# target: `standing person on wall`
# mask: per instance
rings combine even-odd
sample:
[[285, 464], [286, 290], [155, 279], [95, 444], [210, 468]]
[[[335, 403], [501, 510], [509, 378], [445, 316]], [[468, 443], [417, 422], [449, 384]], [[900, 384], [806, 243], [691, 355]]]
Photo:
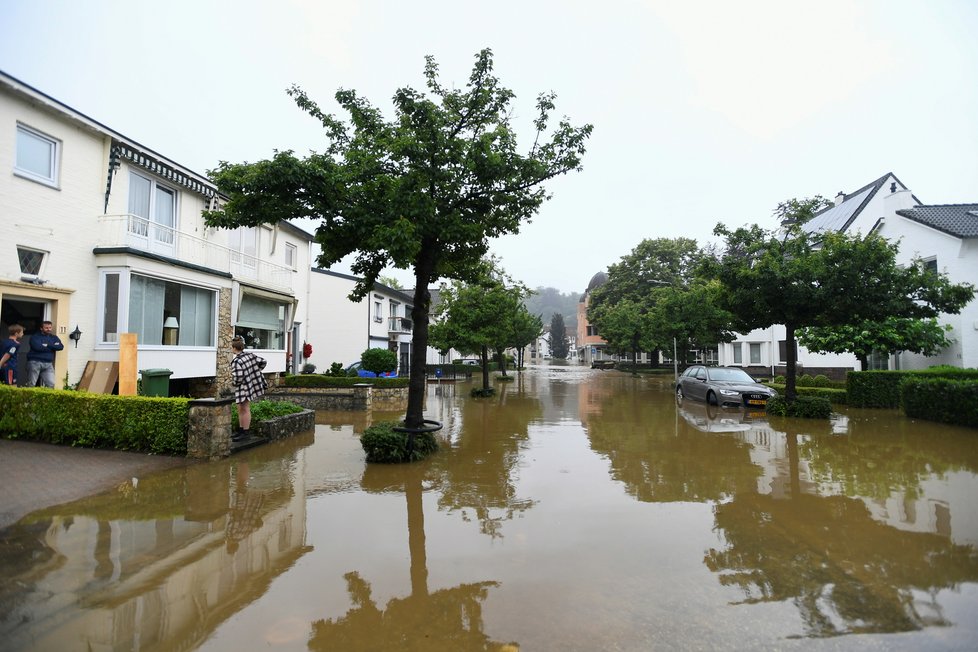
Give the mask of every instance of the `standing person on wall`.
[[43, 387], [54, 388], [55, 379], [54, 372], [54, 365], [55, 353], [62, 350], [64, 346], [59, 337], [52, 333], [53, 325], [51, 321], [46, 320], [41, 323], [41, 330], [31, 336], [27, 356], [27, 387], [36, 387], [39, 378]]
[[262, 372], [266, 365], [267, 361], [250, 352], [244, 351], [245, 343], [243, 337], [237, 336], [232, 339], [231, 346], [235, 355], [231, 362], [232, 380], [235, 390], [235, 400], [238, 410], [239, 429], [232, 436], [232, 441], [240, 441], [250, 437], [251, 410], [251, 402], [261, 398], [264, 394], [267, 384]]
[[12, 386], [17, 386], [17, 354], [24, 331], [23, 327], [17, 324], [11, 324], [8, 329], [9, 338], [3, 342], [0, 358], [0, 384], [4, 384]]

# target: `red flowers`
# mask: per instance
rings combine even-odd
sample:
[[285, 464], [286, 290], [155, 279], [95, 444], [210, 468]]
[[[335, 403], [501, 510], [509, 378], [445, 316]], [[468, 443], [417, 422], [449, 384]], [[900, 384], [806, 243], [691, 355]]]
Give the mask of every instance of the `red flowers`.
[[302, 349], [303, 357], [306, 358], [310, 358], [313, 352], [313, 348], [311, 344], [307, 342], [305, 342]]

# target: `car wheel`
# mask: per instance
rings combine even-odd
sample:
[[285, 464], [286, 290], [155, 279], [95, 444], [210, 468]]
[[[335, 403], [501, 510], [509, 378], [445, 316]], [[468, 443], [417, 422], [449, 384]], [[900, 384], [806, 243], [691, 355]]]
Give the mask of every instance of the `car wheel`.
[[710, 391], [707, 395], [707, 402], [711, 405], [718, 405], [718, 402], [716, 394], [712, 391]]

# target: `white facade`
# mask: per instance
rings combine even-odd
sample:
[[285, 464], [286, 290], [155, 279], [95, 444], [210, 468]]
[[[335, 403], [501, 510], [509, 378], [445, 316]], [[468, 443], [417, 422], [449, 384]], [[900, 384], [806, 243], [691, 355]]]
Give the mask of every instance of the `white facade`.
[[[285, 371], [294, 340], [293, 325], [304, 321], [312, 236], [289, 224], [232, 230], [206, 228], [201, 211], [218, 207], [222, 199], [212, 182], [18, 81], [0, 72], [0, 167], [0, 212], [4, 217], [6, 238], [0, 261], [3, 336], [9, 324], [22, 322], [31, 334], [41, 319], [49, 319], [67, 348], [56, 355], [57, 386], [77, 384], [89, 361], [118, 361], [120, 334], [137, 333], [139, 369], [165, 368], [172, 371], [171, 379], [213, 379], [230, 358], [228, 346], [232, 334], [245, 335], [251, 347], [268, 360], [267, 372]], [[77, 327], [82, 336], [74, 344], [67, 337]]]

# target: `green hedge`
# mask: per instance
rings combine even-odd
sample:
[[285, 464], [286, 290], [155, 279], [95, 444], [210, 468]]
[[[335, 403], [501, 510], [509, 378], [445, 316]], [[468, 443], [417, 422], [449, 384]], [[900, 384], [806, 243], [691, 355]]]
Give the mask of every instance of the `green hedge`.
[[[251, 403], [251, 427], [258, 423], [277, 417], [302, 412], [305, 408], [288, 401], [276, 401], [264, 399], [259, 401]], [[237, 429], [239, 426], [237, 404], [232, 405], [232, 429]]]
[[768, 400], [766, 410], [770, 415], [818, 419], [826, 419], [830, 418], [832, 410], [828, 399], [817, 396], [798, 396], [794, 402], [789, 404], [783, 396], [775, 396]]
[[13, 439], [21, 438], [66, 445], [118, 449], [170, 455], [185, 455], [189, 398], [125, 397], [60, 390], [17, 388], [0, 385], [0, 432], [5, 437]]
[[359, 384], [368, 383], [379, 388], [404, 387], [409, 386], [409, 378], [405, 377], [390, 378], [382, 377], [353, 377], [345, 376], [337, 377], [315, 374], [304, 374], [300, 375], [286, 375], [282, 381], [282, 386], [289, 387], [314, 388], [321, 387], [325, 388], [350, 387]]
[[909, 377], [932, 378], [944, 378], [960, 380], [978, 380], [978, 370], [949, 367], [944, 366], [924, 370], [902, 371], [852, 371], [847, 374], [848, 405], [856, 407], [895, 408], [900, 406], [900, 387], [902, 380]]
[[913, 375], [904, 379], [900, 385], [900, 395], [905, 414], [909, 417], [978, 428], [978, 380], [961, 380], [945, 378], [931, 378]]
[[366, 461], [373, 463], [397, 463], [417, 461], [429, 455], [438, 449], [438, 444], [432, 433], [428, 432], [415, 434], [413, 449], [408, 451], [408, 434], [393, 430], [401, 424], [394, 422], [381, 422], [367, 428], [361, 436], [361, 444], [366, 454]]

